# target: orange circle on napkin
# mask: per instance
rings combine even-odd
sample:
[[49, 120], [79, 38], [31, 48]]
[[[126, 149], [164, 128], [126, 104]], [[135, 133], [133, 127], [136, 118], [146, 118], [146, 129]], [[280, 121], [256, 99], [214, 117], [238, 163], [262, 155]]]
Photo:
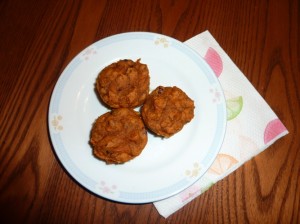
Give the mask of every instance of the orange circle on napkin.
[[209, 168], [208, 172], [219, 175], [223, 174], [224, 172], [228, 170], [234, 165], [239, 162], [235, 159], [235, 158], [227, 154], [218, 154], [214, 162], [210, 168]]

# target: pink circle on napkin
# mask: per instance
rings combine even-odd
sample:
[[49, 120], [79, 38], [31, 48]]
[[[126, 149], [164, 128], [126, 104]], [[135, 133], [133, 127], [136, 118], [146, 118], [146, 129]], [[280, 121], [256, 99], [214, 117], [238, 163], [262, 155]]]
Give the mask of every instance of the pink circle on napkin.
[[210, 66], [218, 78], [221, 74], [223, 69], [223, 64], [222, 60], [220, 56], [217, 52], [217, 51], [210, 47], [209, 48], [207, 51], [205, 56], [204, 57], [205, 60]]
[[264, 132], [264, 143], [266, 144], [268, 143], [277, 136], [283, 132], [287, 130], [286, 128], [279, 119], [275, 119], [271, 121], [267, 124], [267, 125]]

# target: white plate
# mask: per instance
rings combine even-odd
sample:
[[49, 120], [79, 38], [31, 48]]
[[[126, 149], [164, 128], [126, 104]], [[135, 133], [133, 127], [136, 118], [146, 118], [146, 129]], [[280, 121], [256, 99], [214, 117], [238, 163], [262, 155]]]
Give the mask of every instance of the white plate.
[[[97, 195], [116, 201], [128, 203], [145, 203], [160, 200], [178, 193], [191, 185], [203, 175], [212, 164], [219, 151], [224, 137], [226, 125], [226, 108], [224, 96], [218, 80], [210, 68], [200, 56], [184, 44], [170, 37], [159, 34], [142, 32], [131, 32], [112, 36], [101, 40], [89, 46], [75, 57], [63, 71], [54, 89], [50, 102], [48, 119], [50, 136], [55, 151], [60, 161], [71, 176], [83, 186]], [[95, 80], [99, 72], [106, 66], [120, 59], [129, 59], [136, 60], [141, 58], [141, 62], [147, 64], [150, 72], [150, 90], [154, 89], [159, 85], [180, 87], [195, 103], [195, 117], [181, 131], [170, 138], [164, 139], [148, 134], [148, 143], [140, 156], [122, 165], [107, 165], [93, 156], [89, 141], [90, 130], [95, 119], [109, 110], [99, 102], [94, 88]]]

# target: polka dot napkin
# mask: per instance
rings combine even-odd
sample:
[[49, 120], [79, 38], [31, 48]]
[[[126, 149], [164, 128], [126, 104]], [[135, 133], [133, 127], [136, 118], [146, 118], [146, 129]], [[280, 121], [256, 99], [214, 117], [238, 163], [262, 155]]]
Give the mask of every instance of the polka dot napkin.
[[210, 66], [218, 78], [225, 94], [227, 110], [227, 125], [225, 138], [219, 153], [214, 162], [205, 175], [200, 178], [197, 182], [177, 195], [171, 197], [154, 203], [159, 213], [166, 218], [200, 195], [214, 184], [228, 175], [242, 165], [247, 161], [264, 150], [274, 142], [288, 133], [286, 128], [269, 106], [225, 52], [209, 32], [206, 31], [184, 42], [202, 56]]

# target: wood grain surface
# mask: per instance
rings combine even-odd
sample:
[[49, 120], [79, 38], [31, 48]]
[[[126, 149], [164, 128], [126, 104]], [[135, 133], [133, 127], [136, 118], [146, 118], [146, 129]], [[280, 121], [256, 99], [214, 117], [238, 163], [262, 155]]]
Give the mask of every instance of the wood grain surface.
[[[199, 0], [129, 0], [70, 0], [64, 1], [0, 0], [0, 195], [0, 223], [7, 223], [300, 223], [300, 82], [300, 4], [298, 0], [249, 0], [243, 1]], [[249, 161], [237, 170], [167, 219], [160, 216], [153, 204], [134, 205], [117, 203], [98, 197], [82, 188], [68, 175], [55, 155], [48, 133], [47, 120], [48, 107], [52, 91], [62, 71], [72, 58], [87, 46], [100, 39], [110, 35], [130, 31], [148, 31], [165, 34], [184, 41], [208, 29], [219, 43], [268, 103], [289, 130], [289, 134]]]

